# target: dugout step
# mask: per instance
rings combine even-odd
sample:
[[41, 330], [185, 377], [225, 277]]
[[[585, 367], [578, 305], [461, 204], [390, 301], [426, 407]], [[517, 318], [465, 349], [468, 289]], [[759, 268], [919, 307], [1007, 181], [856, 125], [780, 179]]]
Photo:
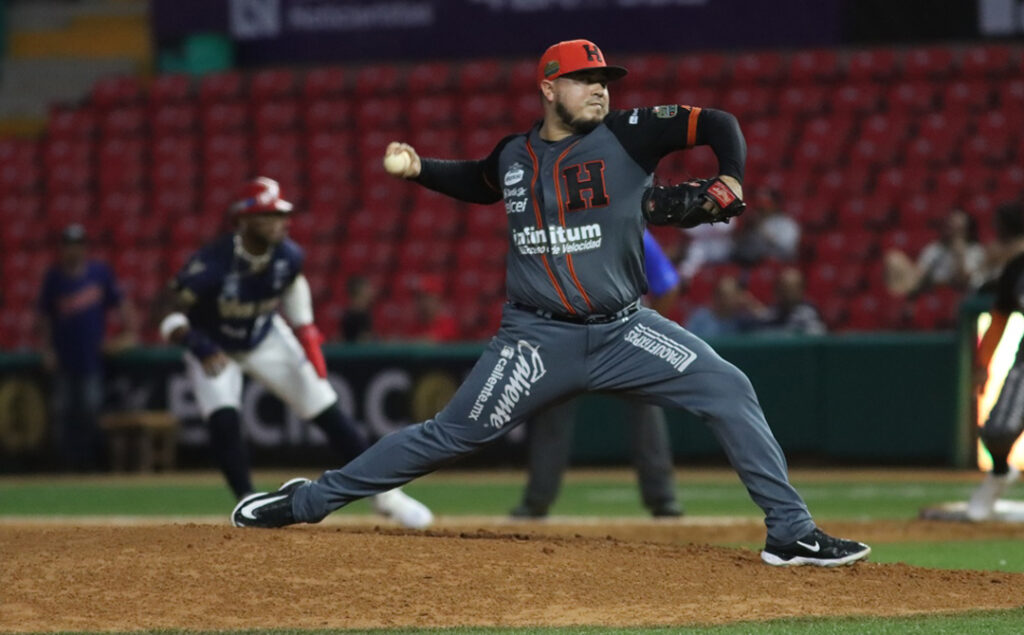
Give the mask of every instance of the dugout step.
[[175, 468], [178, 424], [177, 419], [167, 411], [138, 410], [108, 413], [100, 416], [100, 426], [107, 434], [110, 450], [111, 470], [116, 471], [126, 471], [133, 469], [140, 472], [167, 471]]

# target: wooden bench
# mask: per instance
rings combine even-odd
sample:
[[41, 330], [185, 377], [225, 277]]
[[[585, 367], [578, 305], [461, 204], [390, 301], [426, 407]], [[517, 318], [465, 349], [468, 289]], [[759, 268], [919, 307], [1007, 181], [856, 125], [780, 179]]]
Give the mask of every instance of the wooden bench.
[[171, 470], [175, 467], [178, 421], [171, 413], [164, 411], [137, 410], [107, 413], [100, 417], [100, 426], [107, 434], [109, 443], [111, 467], [113, 471], [126, 471], [131, 467], [141, 472], [162, 471]]

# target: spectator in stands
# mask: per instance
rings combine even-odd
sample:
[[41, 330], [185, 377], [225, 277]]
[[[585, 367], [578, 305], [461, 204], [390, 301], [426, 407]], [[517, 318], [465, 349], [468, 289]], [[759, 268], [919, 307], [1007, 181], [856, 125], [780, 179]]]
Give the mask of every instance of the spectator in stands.
[[908, 255], [898, 250], [892, 250], [884, 255], [884, 272], [886, 284], [890, 292], [896, 295], [911, 297], [937, 286], [947, 286], [959, 291], [971, 291], [976, 289], [984, 282], [986, 274], [986, 252], [979, 242], [977, 224], [974, 218], [962, 210], [954, 209], [947, 217], [939, 239], [925, 246], [915, 263]]
[[995, 232], [995, 241], [985, 245], [986, 259], [985, 281], [979, 289], [983, 291], [988, 287], [994, 287], [1000, 273], [1008, 261], [1024, 251], [1024, 216], [1018, 215], [1014, 212], [1015, 207], [1009, 204], [1000, 206], [996, 211], [994, 220]]
[[760, 333], [817, 335], [825, 334], [827, 328], [817, 308], [805, 298], [805, 287], [803, 274], [796, 267], [787, 267], [780, 272], [775, 284], [775, 303], [760, 312], [759, 318], [753, 328]]
[[756, 312], [762, 308], [755, 298], [747, 290], [743, 289], [735, 276], [724, 276], [717, 281], [710, 306], [699, 307], [690, 317], [685, 326], [687, 330], [700, 337], [705, 338], [738, 334], [748, 329], [754, 320]]
[[[98, 423], [104, 397], [103, 374], [103, 353], [112, 354], [131, 346], [137, 341], [138, 329], [137, 316], [130, 302], [125, 298], [111, 269], [106, 263], [88, 257], [86, 229], [80, 224], [71, 224], [62, 231], [57, 262], [45, 274], [38, 302], [40, 339], [44, 367], [54, 374], [54, 440], [63, 466], [76, 471], [88, 471], [98, 468], [103, 454], [103, 439]], [[105, 340], [107, 311], [116, 308], [120, 314], [121, 336]]]
[[762, 188], [756, 191], [752, 208], [739, 220], [736, 232], [733, 258], [737, 263], [748, 266], [753, 265], [765, 260], [773, 260], [783, 262], [792, 262], [797, 259], [801, 233], [799, 224], [782, 209], [778, 193], [769, 188]]
[[423, 275], [418, 278], [415, 284], [417, 325], [412, 334], [414, 339], [430, 342], [445, 342], [456, 341], [460, 339], [459, 327], [456, 319], [449, 307], [445, 303], [443, 298], [444, 284], [443, 278], [439, 275]]
[[684, 230], [689, 240], [684, 257], [677, 270], [685, 282], [691, 280], [704, 265], [729, 262], [732, 257], [734, 246], [734, 232], [736, 222], [727, 223], [704, 224]]
[[346, 284], [347, 304], [341, 319], [341, 331], [344, 342], [364, 342], [374, 339], [372, 308], [376, 298], [377, 292], [376, 288], [370, 280], [363, 276], [356, 275], [349, 278]]

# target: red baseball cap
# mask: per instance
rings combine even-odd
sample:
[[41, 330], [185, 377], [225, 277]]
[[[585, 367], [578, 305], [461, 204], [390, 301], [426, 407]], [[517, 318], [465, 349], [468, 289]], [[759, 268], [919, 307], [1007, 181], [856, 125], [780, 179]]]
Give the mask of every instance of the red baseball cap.
[[237, 214], [287, 213], [293, 209], [293, 204], [280, 197], [280, 187], [277, 181], [269, 178], [260, 176], [245, 183], [234, 200], [229, 207], [230, 212]]
[[537, 77], [538, 87], [543, 80], [553, 80], [561, 76], [578, 71], [590, 69], [605, 69], [610, 82], [624, 77], [628, 71], [623, 67], [607, 65], [600, 49], [593, 42], [583, 39], [558, 42], [547, 49], [540, 59], [537, 70]]

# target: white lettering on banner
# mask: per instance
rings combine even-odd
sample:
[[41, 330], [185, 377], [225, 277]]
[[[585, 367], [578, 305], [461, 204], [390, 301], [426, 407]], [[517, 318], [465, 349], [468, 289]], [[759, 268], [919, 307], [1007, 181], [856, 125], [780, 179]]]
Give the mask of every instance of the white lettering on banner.
[[527, 227], [521, 230], [513, 230], [512, 235], [513, 243], [517, 248], [520, 254], [527, 255], [550, 253], [555, 255], [581, 252], [599, 249], [602, 243], [601, 225], [595, 223], [578, 227], [549, 227], [547, 233], [542, 229]]
[[354, 31], [387, 28], [407, 28], [432, 26], [435, 22], [435, 11], [433, 3], [429, 2], [396, 1], [392, 2], [367, 2], [362, 4], [346, 5], [326, 3], [322, 0], [292, 0], [288, 6], [286, 16], [289, 27], [296, 31]]
[[280, 12], [280, 0], [231, 0], [229, 17], [230, 25], [230, 31], [235, 38], [242, 40], [278, 37], [281, 31]]
[[524, 340], [518, 340], [517, 345], [517, 356], [507, 382], [498, 398], [493, 411], [489, 416], [488, 425], [499, 430], [511, 420], [511, 413], [522, 397], [530, 394], [532, 386], [546, 374], [546, 369], [539, 352], [539, 346], [535, 346]]
[[660, 333], [643, 325], [637, 324], [626, 334], [624, 340], [668, 363], [682, 373], [697, 357], [695, 353], [683, 345]]

